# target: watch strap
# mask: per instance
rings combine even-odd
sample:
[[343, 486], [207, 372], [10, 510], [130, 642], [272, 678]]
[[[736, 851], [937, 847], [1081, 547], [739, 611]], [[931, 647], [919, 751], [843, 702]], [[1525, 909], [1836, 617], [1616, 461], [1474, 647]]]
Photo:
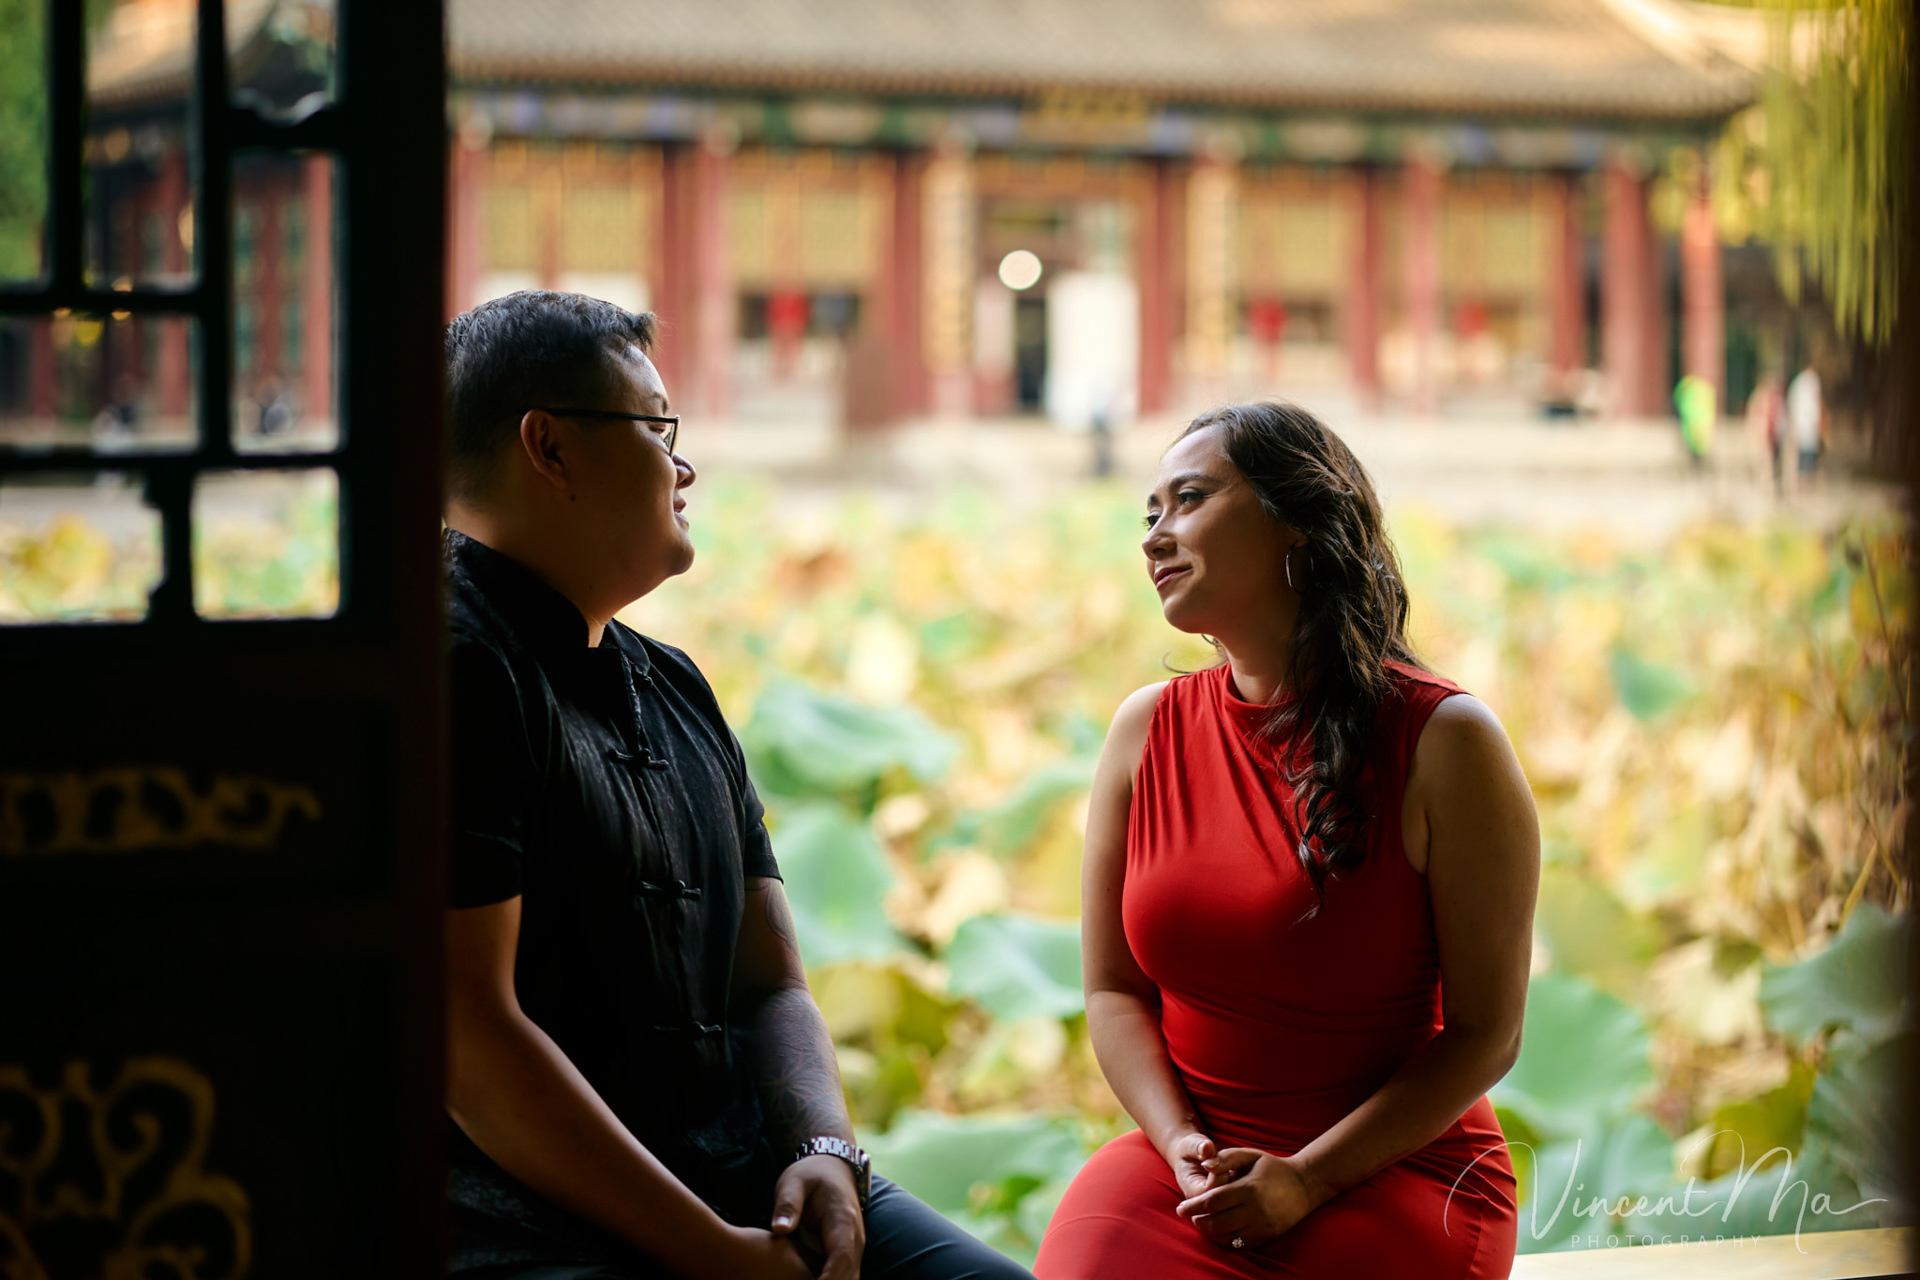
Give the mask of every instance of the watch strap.
[[811, 1138], [801, 1144], [791, 1157], [789, 1164], [816, 1155], [830, 1155], [845, 1161], [854, 1171], [858, 1201], [863, 1213], [869, 1207], [871, 1171], [871, 1159], [869, 1154], [855, 1144], [839, 1137], [827, 1135]]

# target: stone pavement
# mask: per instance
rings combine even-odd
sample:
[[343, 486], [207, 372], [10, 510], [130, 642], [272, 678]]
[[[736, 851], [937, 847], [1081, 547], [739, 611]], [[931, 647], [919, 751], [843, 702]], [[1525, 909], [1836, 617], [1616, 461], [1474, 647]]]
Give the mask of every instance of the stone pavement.
[[[1716, 516], [1752, 523], [1780, 517], [1830, 528], [1858, 514], [1904, 507], [1900, 486], [1864, 475], [1857, 456], [1839, 448], [1815, 483], [1776, 497], [1761, 451], [1737, 422], [1722, 423], [1709, 465], [1693, 467], [1671, 421], [1554, 423], [1490, 414], [1427, 421], [1340, 416], [1335, 424], [1368, 468], [1389, 509], [1414, 506], [1458, 524], [1500, 523], [1560, 532], [1592, 528], [1618, 539], [1658, 541], [1685, 525]], [[776, 504], [788, 511], [815, 511], [835, 505], [848, 491], [867, 491], [898, 515], [909, 515], [932, 495], [958, 485], [978, 489], [997, 501], [1033, 505], [1092, 479], [1094, 439], [1032, 419], [926, 421], [850, 437], [818, 421], [713, 423], [693, 416], [682, 433], [680, 449], [709, 477], [745, 477], [769, 483]], [[0, 489], [0, 527], [35, 529], [62, 512], [73, 510], [113, 536], [125, 536], [150, 523], [136, 490], [124, 484], [83, 482], [61, 490], [29, 485]], [[1111, 443], [1115, 482], [1145, 494], [1161, 453], [1185, 420], [1161, 416], [1116, 431]], [[257, 473], [227, 481], [207, 512], [213, 518], [246, 510], [272, 521], [299, 484], [292, 476]], [[695, 486], [692, 513], [697, 520], [700, 490]]]
[[[1596, 527], [1619, 537], [1659, 540], [1681, 526], [1716, 516], [1750, 523], [1784, 517], [1826, 528], [1859, 514], [1904, 505], [1899, 485], [1866, 475], [1858, 452], [1841, 447], [1823, 461], [1823, 474], [1804, 487], [1789, 473], [1787, 494], [1776, 495], [1762, 449], [1738, 421], [1724, 422], [1716, 433], [1713, 456], [1703, 468], [1691, 464], [1672, 422], [1551, 422], [1490, 415], [1429, 420], [1354, 417], [1334, 424], [1370, 471], [1387, 507], [1416, 506], [1458, 523], [1501, 523], [1561, 531]], [[751, 476], [772, 483], [782, 506], [822, 506], [849, 489], [865, 490], [904, 513], [944, 488], [970, 485], [1005, 501], [1034, 502], [1092, 478], [1094, 439], [1031, 419], [926, 421], [848, 438], [820, 423], [712, 423], [690, 417], [679, 448], [708, 475]], [[1113, 435], [1113, 473], [1120, 484], [1138, 487], [1144, 498], [1160, 454], [1184, 424], [1184, 418], [1146, 418]]]

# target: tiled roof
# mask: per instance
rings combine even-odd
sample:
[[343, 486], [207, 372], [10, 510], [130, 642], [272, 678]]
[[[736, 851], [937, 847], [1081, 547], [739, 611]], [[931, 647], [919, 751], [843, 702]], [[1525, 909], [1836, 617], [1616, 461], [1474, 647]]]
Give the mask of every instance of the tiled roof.
[[1052, 89], [1119, 90], [1167, 101], [1378, 112], [1682, 121], [1722, 116], [1751, 100], [1751, 73], [1693, 37], [1686, 0], [540, 0], [447, 0], [451, 67], [456, 83], [654, 86], [863, 92], [938, 97], [1029, 95]]

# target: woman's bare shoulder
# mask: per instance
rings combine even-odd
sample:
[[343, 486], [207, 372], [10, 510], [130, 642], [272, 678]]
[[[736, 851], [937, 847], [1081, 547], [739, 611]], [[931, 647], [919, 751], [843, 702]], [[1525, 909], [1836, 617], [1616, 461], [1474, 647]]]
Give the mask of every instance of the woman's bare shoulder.
[[1115, 781], [1130, 785], [1142, 755], [1155, 710], [1170, 682], [1163, 681], [1142, 687], [1123, 700], [1113, 716], [1102, 753], [1100, 770]]
[[1135, 739], [1142, 744], [1155, 711], [1172, 681], [1162, 681], [1141, 687], [1124, 699], [1116, 711], [1109, 732], [1109, 739], [1119, 736]]

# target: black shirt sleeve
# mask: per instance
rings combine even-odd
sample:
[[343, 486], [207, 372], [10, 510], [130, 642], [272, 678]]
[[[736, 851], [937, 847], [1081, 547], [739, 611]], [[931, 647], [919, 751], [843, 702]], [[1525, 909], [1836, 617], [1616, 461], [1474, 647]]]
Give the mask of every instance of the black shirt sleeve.
[[508, 900], [522, 893], [527, 800], [535, 772], [516, 684], [502, 656], [480, 644], [456, 641], [449, 656], [451, 822], [449, 826], [450, 905], [455, 908], [484, 906]]
[[748, 775], [738, 740], [730, 736], [741, 783], [740, 801], [743, 839], [742, 843], [743, 871], [747, 878], [760, 877], [782, 878], [774, 856], [764, 819], [764, 808]]

